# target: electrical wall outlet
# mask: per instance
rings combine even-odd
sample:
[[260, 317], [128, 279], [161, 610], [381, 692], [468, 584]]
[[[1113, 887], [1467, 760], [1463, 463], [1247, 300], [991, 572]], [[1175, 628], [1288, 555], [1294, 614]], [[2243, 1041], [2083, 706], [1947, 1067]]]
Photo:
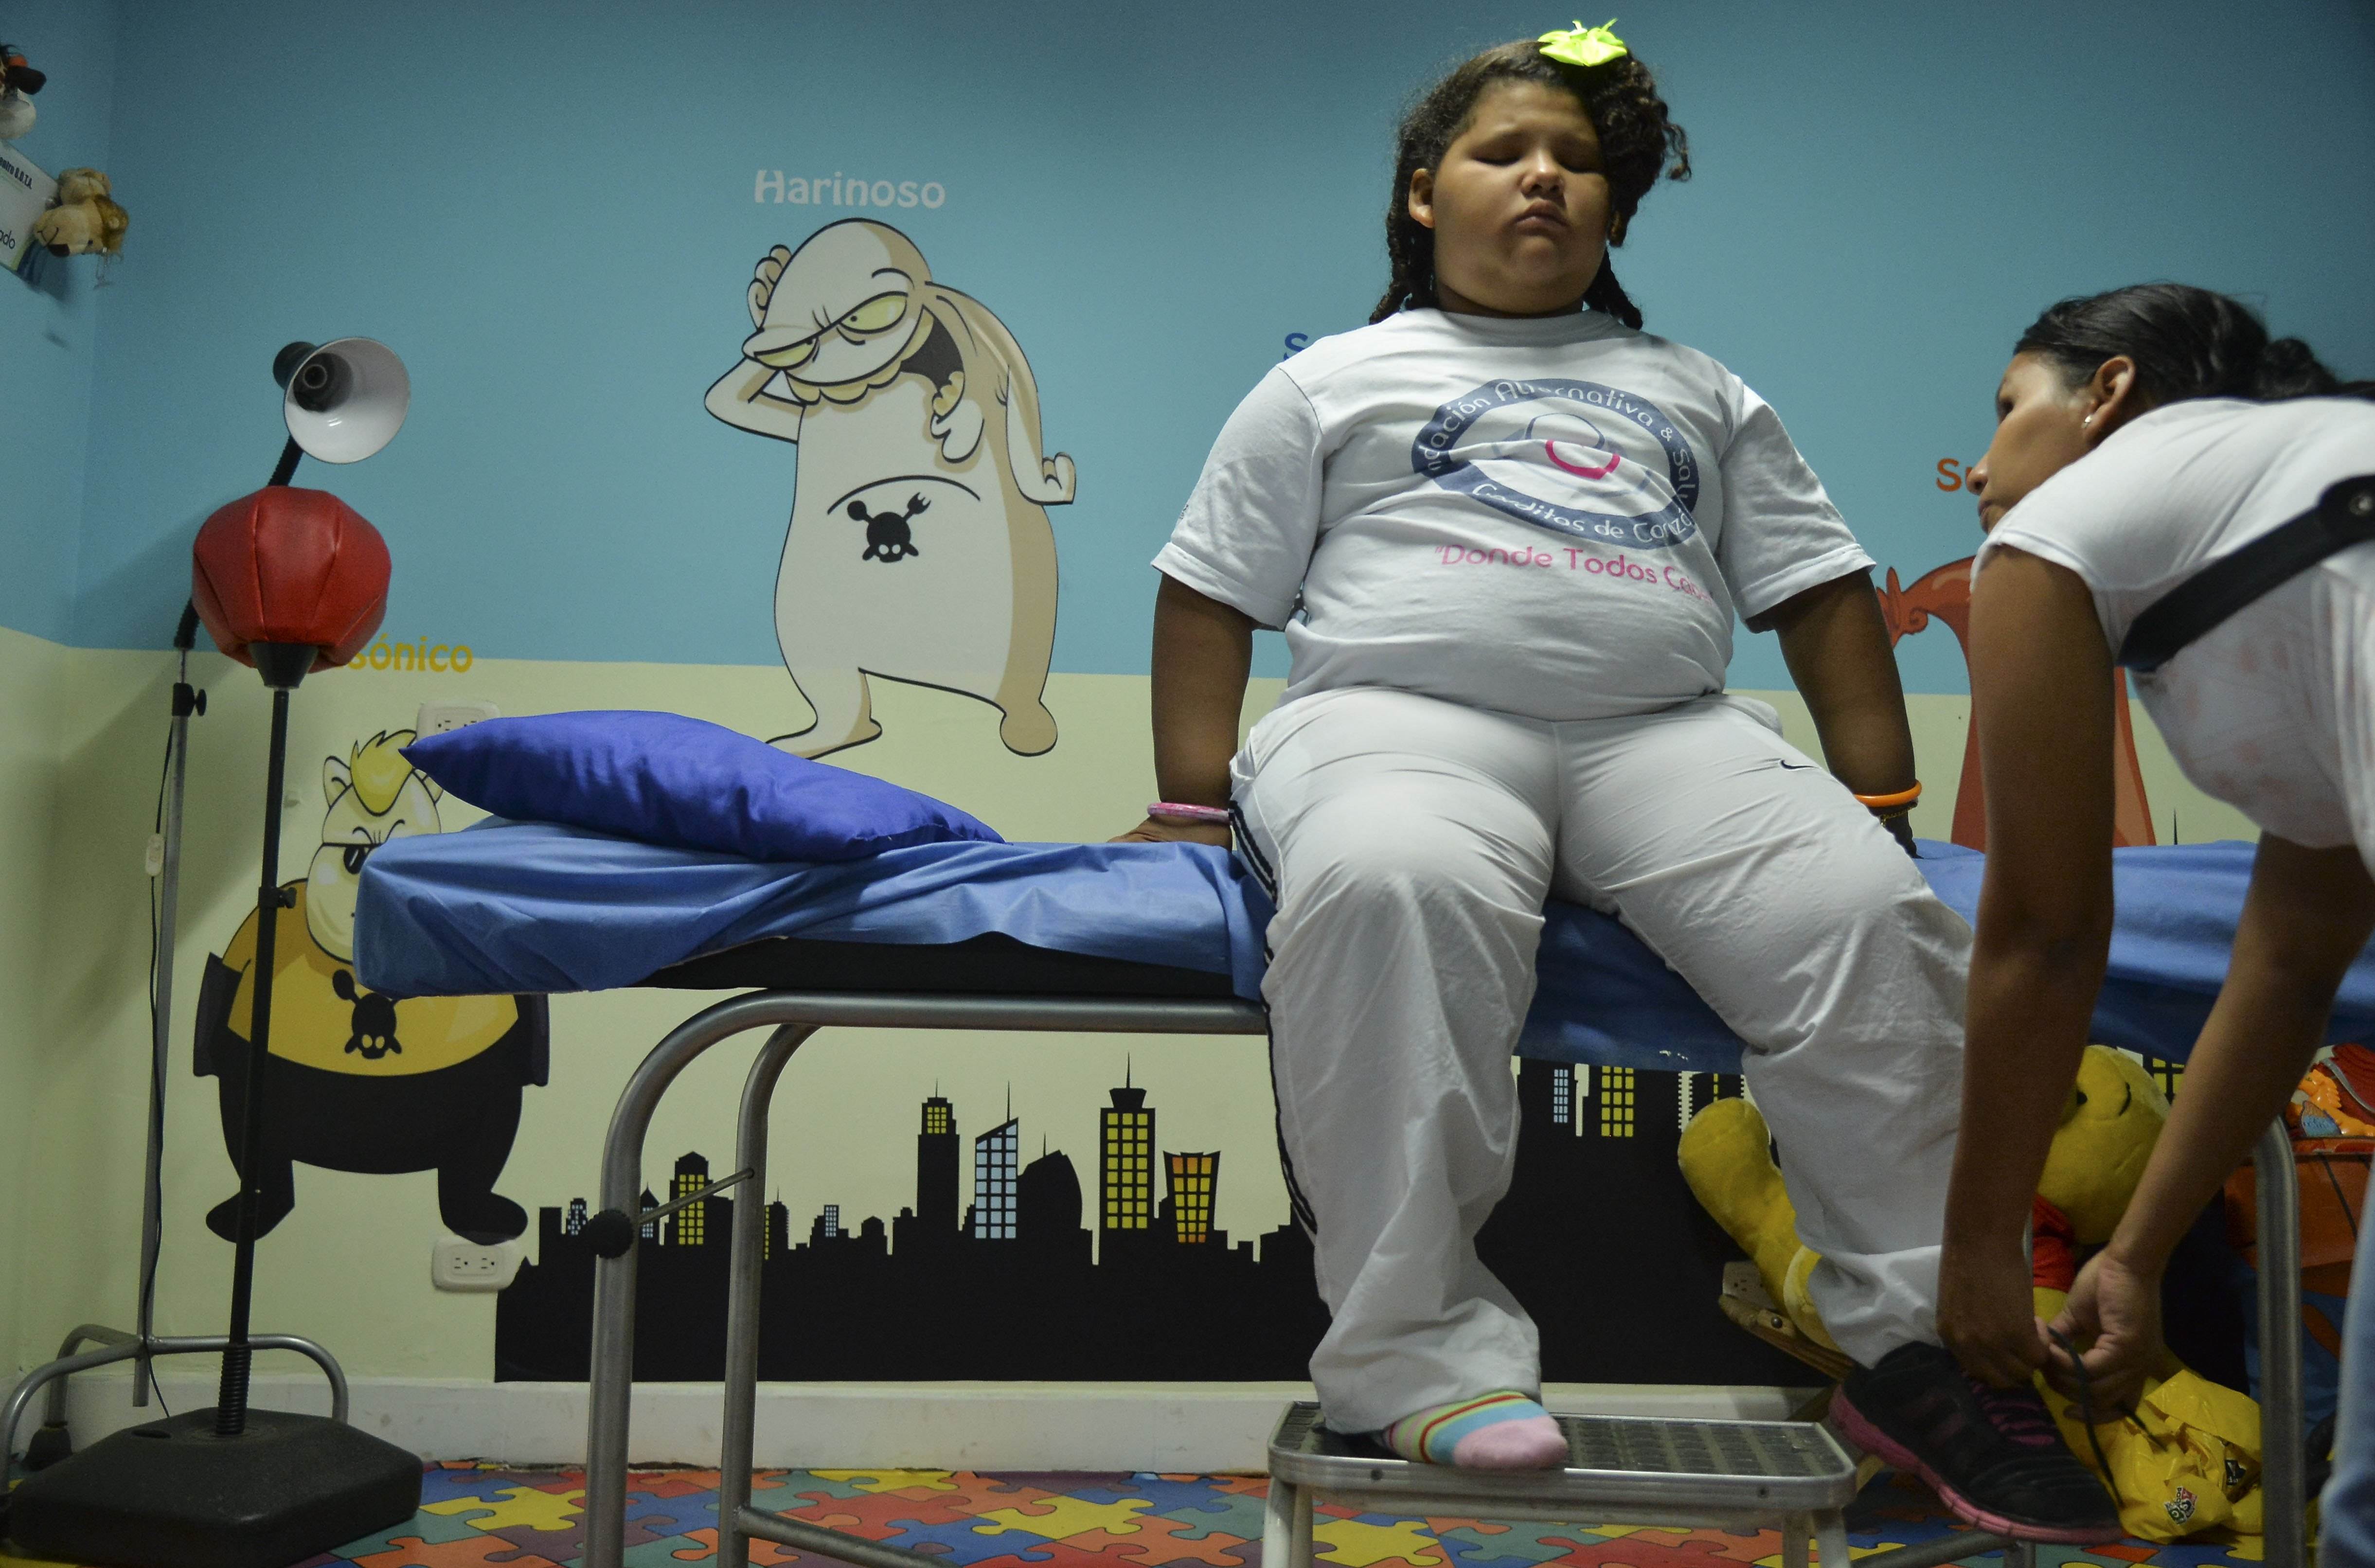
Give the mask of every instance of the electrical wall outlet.
[[499, 706], [490, 701], [465, 699], [436, 701], [420, 704], [416, 716], [415, 733], [422, 737], [460, 728], [471, 724], [501, 716]]
[[517, 1240], [490, 1244], [477, 1244], [450, 1234], [439, 1237], [432, 1249], [431, 1276], [433, 1285], [441, 1291], [472, 1292], [498, 1291], [510, 1285], [524, 1261], [524, 1253]]

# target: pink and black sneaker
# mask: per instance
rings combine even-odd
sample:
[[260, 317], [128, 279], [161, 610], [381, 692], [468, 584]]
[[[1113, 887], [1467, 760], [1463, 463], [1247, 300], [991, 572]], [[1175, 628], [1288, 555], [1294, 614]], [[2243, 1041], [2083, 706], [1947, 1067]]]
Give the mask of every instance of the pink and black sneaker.
[[2116, 1503], [2098, 1480], [2068, 1450], [2042, 1400], [2033, 1388], [2000, 1389], [1967, 1377], [1951, 1353], [1939, 1346], [1913, 1343], [1895, 1349], [1875, 1366], [1851, 1371], [1830, 1408], [1841, 1435], [1903, 1471], [1918, 1474], [1933, 1487], [1953, 1513], [1974, 1527], [2024, 1541], [2074, 1545], [2114, 1542], [2124, 1536]]

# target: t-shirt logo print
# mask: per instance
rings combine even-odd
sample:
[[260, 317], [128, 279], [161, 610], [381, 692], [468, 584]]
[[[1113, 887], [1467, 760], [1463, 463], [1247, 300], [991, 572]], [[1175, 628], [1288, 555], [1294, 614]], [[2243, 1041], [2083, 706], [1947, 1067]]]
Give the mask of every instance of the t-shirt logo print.
[[[1412, 443], [1412, 461], [1417, 473], [1519, 521], [1581, 538], [1637, 548], [1669, 548], [1693, 536], [1699, 480], [1696, 459], [1678, 428], [1657, 407], [1619, 388], [1581, 381], [1505, 379], [1483, 384], [1440, 406]], [[1628, 426], [1648, 435], [1663, 452], [1663, 474], [1623, 455], [1611, 433]]]

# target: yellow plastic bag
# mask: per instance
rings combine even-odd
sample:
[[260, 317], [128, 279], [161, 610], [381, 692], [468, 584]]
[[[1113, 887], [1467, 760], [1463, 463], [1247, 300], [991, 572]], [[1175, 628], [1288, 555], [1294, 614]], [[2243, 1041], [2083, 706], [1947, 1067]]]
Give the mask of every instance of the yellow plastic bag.
[[2167, 1542], [2204, 1538], [2235, 1539], [2247, 1549], [2239, 1554], [2255, 1559], [2263, 1525], [2263, 1500], [2260, 1485], [2261, 1428], [2258, 1404], [2246, 1396], [2183, 1369], [2167, 1379], [2148, 1383], [2133, 1420], [2121, 1419], [2096, 1426], [2092, 1444], [2075, 1402], [2050, 1388], [2045, 1393], [2071, 1450], [2099, 1475], [2095, 1443], [2111, 1468], [2105, 1479], [2119, 1499], [2123, 1526], [2133, 1539]]

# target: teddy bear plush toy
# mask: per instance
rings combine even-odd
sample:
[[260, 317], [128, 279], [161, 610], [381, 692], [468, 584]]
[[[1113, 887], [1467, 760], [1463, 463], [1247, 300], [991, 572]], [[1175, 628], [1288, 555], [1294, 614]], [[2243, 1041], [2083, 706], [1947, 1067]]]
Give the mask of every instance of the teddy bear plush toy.
[[[2259, 1411], [2249, 1397], [2208, 1381], [2167, 1354], [2133, 1415], [2104, 1420], [2090, 1430], [2075, 1402], [2038, 1382], [2072, 1450], [2113, 1485], [2129, 1535], [2150, 1540], [2256, 1538], [2262, 1531]], [[2089, 1045], [2049, 1153], [2033, 1214], [2033, 1294], [2038, 1315], [2050, 1322], [2063, 1307], [2084, 1249], [2108, 1242], [2138, 1184], [2168, 1111], [2167, 1096], [2135, 1059], [2106, 1046]], [[1807, 1293], [1807, 1279], [1821, 1258], [1799, 1243], [1793, 1213], [1761, 1114], [1744, 1099], [1722, 1099], [1700, 1110], [1682, 1134], [1679, 1160], [1686, 1180], [1702, 1205], [1749, 1254], [1767, 1297], [1787, 1323], [1766, 1337], [1834, 1376], [1846, 1363]]]
[[57, 255], [97, 253], [112, 256], [119, 253], [129, 218], [124, 208], [111, 198], [108, 176], [94, 168], [79, 167], [64, 171], [58, 177], [58, 203], [41, 214], [33, 227], [33, 239]]
[[45, 74], [30, 66], [23, 53], [14, 44], [0, 43], [0, 142], [16, 140], [31, 128], [37, 117], [31, 96], [39, 92], [46, 82]]

